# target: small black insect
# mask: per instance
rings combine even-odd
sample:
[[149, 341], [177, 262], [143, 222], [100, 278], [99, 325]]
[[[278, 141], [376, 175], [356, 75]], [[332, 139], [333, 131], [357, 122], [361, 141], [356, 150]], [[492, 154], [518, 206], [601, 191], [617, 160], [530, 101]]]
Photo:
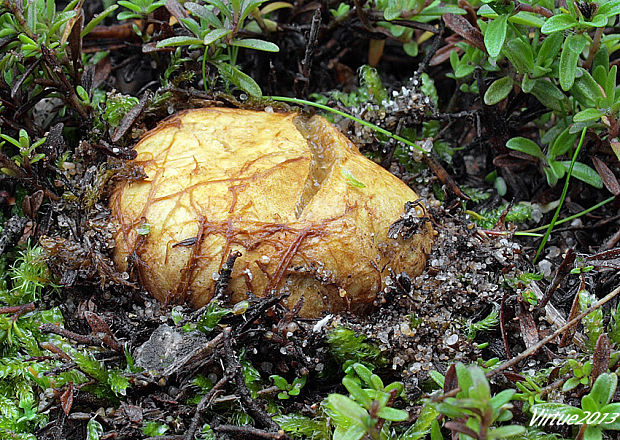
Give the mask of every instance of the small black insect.
[[[388, 237], [395, 240], [400, 235], [403, 239], [408, 239], [416, 233], [424, 223], [430, 220], [424, 209], [421, 199], [418, 199], [412, 202], [406, 202], [403, 215], [388, 228]], [[421, 217], [420, 213], [424, 213]]]

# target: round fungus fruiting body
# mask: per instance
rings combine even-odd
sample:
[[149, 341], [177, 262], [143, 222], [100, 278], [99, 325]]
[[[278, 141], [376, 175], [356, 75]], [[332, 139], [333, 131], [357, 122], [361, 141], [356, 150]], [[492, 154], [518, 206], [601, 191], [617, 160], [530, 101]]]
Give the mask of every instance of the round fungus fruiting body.
[[[182, 112], [162, 122], [136, 145], [136, 164], [142, 166], [147, 177], [138, 181], [121, 181], [114, 189], [109, 204], [118, 225], [114, 258], [120, 270], [135, 269], [143, 285], [157, 299], [171, 303], [186, 301], [199, 308], [213, 297], [219, 273], [231, 252], [239, 251], [229, 285], [233, 303], [245, 299], [249, 290], [256, 296], [271, 295], [284, 289], [290, 292], [285, 304], [291, 308], [303, 297], [302, 317], [319, 316], [322, 312], [360, 311], [373, 302], [378, 292], [385, 287], [390, 271], [415, 276], [422, 272], [432, 241], [432, 229], [428, 221], [420, 219], [414, 235], [387, 237], [390, 225], [402, 218], [405, 203], [417, 200], [416, 194], [398, 178], [363, 156], [349, 140], [324, 118], [223, 108], [205, 108]], [[416, 215], [424, 216], [424, 208], [416, 205]]]

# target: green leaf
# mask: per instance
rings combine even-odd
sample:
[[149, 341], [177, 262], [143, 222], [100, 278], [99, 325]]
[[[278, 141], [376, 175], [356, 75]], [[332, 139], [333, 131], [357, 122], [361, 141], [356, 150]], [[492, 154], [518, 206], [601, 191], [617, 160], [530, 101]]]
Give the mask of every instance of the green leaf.
[[183, 36], [177, 36], [175, 37], [167, 38], [157, 43], [158, 48], [175, 46], [196, 45], [202, 45], [204, 40], [193, 37]]
[[274, 382], [275, 386], [282, 390], [287, 390], [289, 385], [286, 379], [281, 376], [277, 375], [271, 375], [270, 377]]
[[79, 98], [83, 101], [88, 103], [89, 101], [89, 96], [85, 89], [80, 85], [79, 84], [76, 88], [76, 92]]
[[558, 53], [562, 45], [564, 38], [563, 33], [557, 32], [559, 33], [554, 33], [545, 38], [538, 51], [536, 58], [536, 64], [542, 66], [549, 66], [552, 62]]
[[185, 2], [184, 7], [188, 10], [194, 15], [203, 19], [211, 26], [215, 28], [223, 28], [223, 24], [221, 22], [213, 12], [206, 7], [206, 6], [191, 2]]
[[413, 40], [403, 44], [403, 49], [407, 55], [412, 56], [410, 57], [415, 57], [418, 55], [419, 51], [419, 47], [417, 41]]
[[603, 373], [596, 380], [589, 394], [594, 400], [598, 407], [601, 407], [609, 403], [615, 392], [617, 387], [618, 378], [615, 374]]
[[[609, 430], [620, 430], [620, 417], [616, 418], [616, 421], [611, 422], [613, 414], [620, 414], [620, 403], [612, 403], [607, 405], [600, 409], [601, 414], [609, 414], [600, 426], [604, 429]], [[609, 421], [611, 423], [606, 423]]]
[[334, 432], [334, 438], [339, 438], [342, 440], [359, 440], [366, 435], [366, 428], [360, 424], [354, 424], [341, 436], [337, 437]]
[[489, 430], [488, 435], [488, 440], [495, 439], [502, 439], [516, 436], [525, 433], [526, 429], [524, 426], [512, 425], [506, 426], [501, 426], [497, 428]]
[[342, 378], [342, 383], [349, 392], [354, 399], [365, 408], [369, 409], [371, 405], [372, 401], [368, 395], [359, 385], [356, 381], [348, 377]]
[[390, 393], [394, 390], [396, 390], [396, 395], [400, 395], [403, 392], [404, 388], [404, 384], [401, 382], [392, 382], [384, 388], [384, 392], [389, 394]]
[[230, 42], [231, 45], [236, 46], [257, 50], [269, 52], [279, 52], [279, 48], [276, 44], [266, 41], [258, 39], [249, 39], [238, 40], [234, 40]]
[[601, 15], [606, 17], [610, 17], [620, 15], [620, 0], [605, 0], [599, 2], [599, 7], [596, 15]]
[[[526, 93], [531, 93], [536, 83], [536, 80], [531, 78], [528, 74], [524, 74], [522, 79], [521, 86], [522, 90]], [[539, 66], [535, 66], [534, 68], [535, 72]]]
[[555, 84], [545, 79], [537, 79], [531, 93], [543, 104], [551, 109], [561, 112], [563, 111], [562, 101], [565, 99], [565, 96]]
[[549, 154], [550, 158], [554, 159], [558, 156], [560, 156], [568, 152], [575, 143], [578, 134], [570, 133], [569, 128], [566, 128], [554, 139], [549, 150]]
[[426, 437], [438, 415], [432, 404], [427, 402], [423, 405], [419, 415], [414, 424], [409, 427], [399, 438], [399, 440], [421, 440]]
[[533, 60], [533, 54], [531, 46], [519, 38], [509, 40], [505, 45], [503, 52], [518, 72], [524, 74], [532, 71], [534, 63]]
[[202, 43], [203, 45], [207, 46], [211, 44], [221, 38], [231, 33], [232, 33], [232, 31], [227, 29], [214, 29], [206, 34], [203, 39]]
[[485, 104], [490, 105], [494, 105], [500, 102], [507, 97], [512, 89], [513, 85], [513, 80], [511, 76], [507, 76], [496, 80], [490, 85], [485, 94], [484, 97]]
[[365, 410], [358, 404], [349, 398], [343, 395], [339, 394], [330, 394], [327, 399], [334, 409], [349, 419], [356, 421], [362, 420], [362, 418], [368, 415], [367, 411]]
[[432, 424], [431, 433], [431, 440], [444, 440], [439, 423], [437, 420], [434, 420]]
[[113, 4], [100, 13], [94, 16], [92, 20], [82, 29], [81, 34], [82, 38], [88, 34], [99, 24], [108, 16], [118, 8], [118, 4]]
[[473, 366], [468, 367], [473, 381], [473, 386], [469, 390], [469, 395], [472, 399], [477, 400], [481, 402], [485, 402], [490, 400], [490, 387], [488, 381], [485, 376], [481, 368], [476, 365], [471, 365]]
[[470, 371], [468, 369], [465, 365], [459, 362], [456, 365], [457, 380], [461, 390], [457, 396], [461, 397], [461, 396], [465, 397], [469, 395], [469, 389], [473, 386], [473, 382]]
[[547, 162], [548, 162], [549, 167], [545, 169], [546, 175], [548, 169], [552, 175], [547, 175], [548, 181], [551, 186], [556, 185], [554, 184], [566, 174], [566, 170], [562, 164], [554, 160], [549, 158]]
[[229, 9], [228, 5], [224, 4], [221, 0], [205, 0], [205, 2], [210, 4], [212, 5], [224, 15], [228, 20], [232, 20], [231, 10]]
[[492, 58], [496, 58], [500, 53], [505, 41], [507, 30], [507, 23], [508, 15], [503, 14], [499, 16], [489, 23], [488, 24], [484, 36], [484, 42], [489, 54]]
[[516, 14], [509, 16], [509, 22], [516, 24], [523, 25], [529, 27], [541, 28], [545, 21], [540, 15], [531, 12], [525, 11], [521, 11]]
[[0, 134], [0, 137], [18, 148], [22, 147], [21, 146], [18, 140], [15, 139], [9, 136], [4, 134]]
[[88, 422], [86, 427], [87, 431], [87, 435], [86, 440], [99, 440], [101, 435], [103, 434], [103, 427], [95, 418], [91, 418]]
[[589, 108], [575, 114], [572, 121], [577, 122], [596, 121], [600, 119], [603, 114], [597, 109], [593, 108]]
[[30, 142], [28, 134], [25, 129], [20, 129], [19, 134], [19, 145], [21, 149], [26, 150], [27, 150], [30, 145]]
[[572, 34], [567, 37], [563, 44], [560, 58], [559, 77], [560, 85], [564, 91], [570, 90], [574, 83], [580, 56], [585, 47], [587, 40], [582, 34]]
[[494, 409], [499, 409], [510, 401], [513, 397], [517, 390], [512, 389], [508, 389], [502, 391], [491, 398], [491, 404]]
[[364, 365], [360, 363], [356, 363], [352, 365], [352, 367], [356, 373], [368, 386], [372, 386], [371, 379], [372, 371], [369, 369]]
[[506, 144], [507, 147], [514, 150], [519, 151], [532, 156], [537, 157], [541, 159], [545, 157], [542, 151], [538, 145], [534, 142], [532, 140], [521, 137], [516, 137], [510, 139]]
[[586, 395], [582, 397], [581, 402], [581, 406], [582, 410], [588, 412], [592, 413], [598, 411], [599, 407], [594, 400], [590, 395]]
[[135, 4], [130, 1], [122, 0], [120, 0], [116, 2], [118, 3], [118, 4], [137, 13], [141, 13], [142, 12], [142, 8], [138, 5]]
[[609, 51], [606, 45], [602, 45], [599, 49], [594, 57], [592, 66], [593, 72], [598, 66], [602, 66], [606, 72], [609, 70], [610, 63], [609, 56]]
[[467, 413], [459, 406], [453, 405], [445, 401], [437, 405], [435, 407], [438, 412], [447, 416], [451, 418], [459, 418], [465, 416]]
[[136, 229], [136, 233], [137, 231], [138, 235], [145, 236], [149, 234], [151, 230], [151, 226], [150, 224], [145, 222], [146, 223], [141, 223]]
[[615, 97], [616, 95], [615, 91], [616, 85], [617, 69], [617, 65], [613, 65], [610, 69], [608, 74], [606, 83], [604, 84], [605, 92], [607, 96], [607, 101], [609, 106], [613, 105], [615, 101]]
[[443, 389], [444, 388], [445, 378], [442, 374], [435, 370], [429, 370], [429, 375], [433, 381]]
[[541, 33], [550, 34], [558, 31], [562, 31], [568, 29], [577, 25], [578, 23], [576, 19], [572, 15], [568, 14], [562, 14], [558, 15], [555, 15], [547, 19], [541, 29]]
[[342, 166], [341, 171], [342, 176], [346, 179], [348, 185], [357, 188], [364, 188], [367, 186], [361, 182], [354, 177], [349, 169], [343, 167]]
[[169, 427], [165, 424], [153, 421], [148, 421], [142, 429], [143, 434], [149, 437], [162, 436], [168, 431]]
[[[604, 97], [601, 89], [593, 77], [585, 69], [579, 68], [578, 70], [581, 74], [581, 76], [575, 80], [574, 84], [570, 91], [572, 96], [584, 107], [595, 107], [598, 100]], [[595, 72], [601, 72], [598, 67]], [[604, 73], [605, 77], [606, 73]]]
[[[572, 176], [599, 189], [603, 188], [603, 183], [601, 178], [595, 170], [588, 166], [580, 162], [575, 162], [572, 173]], [[564, 166], [567, 171], [570, 167], [570, 161], [561, 161], [560, 163]]]
[[[204, 34], [202, 33], [204, 32], [200, 25], [197, 21], [190, 17], [186, 18], [180, 18], [179, 21], [189, 30], [197, 37], [199, 37]], [[217, 26], [220, 27], [222, 26]]]
[[107, 380], [110, 387], [115, 394], [125, 396], [126, 394], [126, 390], [130, 384], [127, 378], [123, 375], [117, 370], [112, 370], [109, 374]]
[[375, 374], [372, 374], [370, 379], [371, 379], [372, 388], [373, 388], [378, 391], [382, 391], [384, 390], [384, 386], [383, 382], [379, 376]]
[[252, 13], [252, 11], [264, 3], [269, 0], [245, 0], [243, 3], [241, 12], [239, 20], [242, 22]]
[[235, 67], [227, 63], [219, 62], [215, 64], [223, 78], [232, 83], [249, 94], [254, 97], [261, 97], [262, 93], [260, 88], [256, 82], [252, 78]]
[[602, 430], [599, 428], [595, 426], [588, 426], [585, 431], [583, 438], [583, 440], [602, 440]]
[[406, 411], [385, 406], [380, 408], [377, 412], [378, 416], [386, 420], [397, 422], [402, 422], [408, 420], [409, 416]]

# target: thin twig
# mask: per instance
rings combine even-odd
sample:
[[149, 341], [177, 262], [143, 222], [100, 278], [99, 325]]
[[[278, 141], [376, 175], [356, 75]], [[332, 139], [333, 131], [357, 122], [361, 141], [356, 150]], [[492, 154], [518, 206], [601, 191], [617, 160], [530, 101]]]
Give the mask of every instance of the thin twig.
[[49, 323], [45, 323], [39, 327], [40, 331], [44, 333], [51, 333], [56, 334], [75, 341], [79, 343], [91, 346], [101, 346], [103, 345], [102, 341], [98, 338], [94, 336], [90, 335], [81, 335], [71, 331], [65, 329], [53, 324]]
[[16, 306], [12, 306], [0, 307], [0, 314], [18, 314], [20, 315], [27, 312], [31, 311], [35, 309], [35, 307], [34, 303], [27, 303], [29, 304], [25, 304]]
[[[315, 52], [319, 33], [321, 18], [321, 8], [317, 7], [314, 13], [308, 37], [304, 59], [302, 63], [302, 71], [295, 79], [294, 84], [296, 93], [301, 95], [304, 99], [308, 96], [310, 77], [314, 52]], [[303, 87], [300, 91], [299, 84], [303, 82], [304, 83]]]
[[227, 372], [234, 377], [237, 388], [237, 392], [241, 400], [247, 411], [257, 422], [271, 431], [277, 432], [280, 428], [271, 418], [267, 413], [257, 402], [253, 400], [245, 382], [243, 374], [243, 370], [239, 360], [233, 348], [233, 342], [230, 327], [223, 330], [224, 338], [224, 349], [223, 351]]
[[228, 297], [226, 296], [226, 292], [228, 288], [236, 259], [243, 255], [238, 251], [232, 251], [229, 255], [226, 261], [223, 265], [219, 272], [219, 277], [215, 286], [214, 295], [212, 301], [216, 301], [223, 300], [225, 303], [228, 302]]
[[224, 376], [212, 387], [206, 395], [202, 397], [202, 398], [197, 406], [196, 410], [191, 422], [190, 426], [187, 431], [185, 435], [184, 440], [193, 440], [196, 432], [198, 428], [203, 411], [207, 409], [211, 404], [216, 395], [220, 390], [229, 380], [229, 376]]

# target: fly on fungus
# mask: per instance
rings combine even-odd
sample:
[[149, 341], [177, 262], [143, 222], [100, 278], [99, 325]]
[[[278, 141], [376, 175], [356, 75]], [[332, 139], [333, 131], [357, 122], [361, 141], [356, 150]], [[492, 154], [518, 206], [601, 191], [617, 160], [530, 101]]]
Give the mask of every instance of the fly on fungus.
[[[368, 307], [383, 288], [391, 271], [416, 276], [422, 272], [431, 246], [433, 232], [429, 221], [424, 221], [416, 227], [415, 234], [388, 236], [389, 226], [401, 218], [406, 203], [419, 200], [415, 192], [393, 175], [362, 155], [354, 145], [331, 124], [319, 116], [309, 117], [291, 113], [274, 113], [222, 108], [203, 108], [179, 113], [164, 121], [144, 136], [136, 146], [137, 157], [132, 161], [143, 168], [147, 177], [142, 180], [122, 181], [116, 184], [110, 200], [110, 207], [118, 226], [114, 259], [121, 270], [135, 269], [143, 286], [157, 299], [168, 302], [188, 302], [195, 307], [201, 307], [213, 298], [219, 271], [234, 251], [240, 252], [230, 278], [229, 289], [233, 303], [246, 299], [248, 290], [258, 296], [272, 295], [285, 289], [290, 292], [286, 305], [291, 308], [303, 297], [304, 301], [300, 315], [306, 317], [347, 310], [359, 312]], [[425, 208], [417, 202], [410, 215], [426, 216]], [[144, 224], [149, 224], [149, 234], [140, 234]]]

